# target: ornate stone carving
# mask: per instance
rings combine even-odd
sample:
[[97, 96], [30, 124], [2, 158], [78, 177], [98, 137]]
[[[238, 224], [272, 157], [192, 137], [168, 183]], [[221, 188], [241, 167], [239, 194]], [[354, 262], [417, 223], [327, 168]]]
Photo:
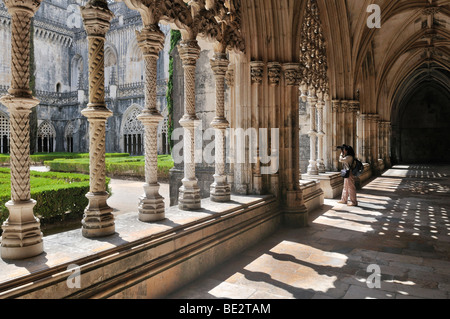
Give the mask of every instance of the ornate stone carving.
[[230, 88], [234, 86], [235, 80], [235, 72], [234, 68], [230, 67], [229, 67], [226, 74], [225, 78], [227, 86]]
[[106, 190], [105, 179], [105, 128], [107, 118], [111, 116], [112, 112], [106, 108], [105, 101], [104, 78], [104, 50], [105, 34], [109, 27], [109, 23], [113, 16], [112, 12], [108, 8], [105, 0], [94, 0], [88, 2], [85, 7], [82, 7], [81, 12], [88, 37], [89, 69], [89, 102], [88, 107], [80, 112], [87, 117], [89, 123], [90, 155], [90, 192], [85, 196], [89, 199], [89, 204], [85, 210], [82, 222], [82, 234], [86, 237], [99, 237], [112, 235], [115, 231], [114, 217], [112, 213], [113, 209], [108, 206], [106, 202], [109, 195]]
[[287, 86], [295, 86], [299, 85], [299, 76], [300, 64], [296, 63], [286, 63], [282, 65], [282, 66], [284, 73], [285, 82]]
[[137, 33], [138, 43], [143, 53], [145, 66], [145, 88], [146, 106], [138, 118], [145, 126], [144, 144], [145, 148], [145, 176], [146, 182], [144, 185], [145, 194], [140, 197], [139, 208], [139, 220], [147, 222], [160, 220], [165, 218], [164, 210], [165, 206], [163, 197], [159, 193], [159, 188], [157, 172], [157, 129], [159, 124], [163, 117], [157, 109], [157, 61], [160, 51], [164, 45], [164, 33], [162, 33], [157, 25], [151, 25], [144, 28], [141, 32]]
[[184, 91], [185, 115], [180, 119], [180, 124], [184, 129], [184, 170], [185, 176], [182, 182], [183, 184], [179, 191], [179, 208], [183, 210], [195, 210], [201, 208], [200, 190], [195, 176], [194, 141], [194, 131], [195, 127], [198, 123], [195, 110], [195, 78], [196, 62], [201, 52], [196, 40], [182, 40], [179, 46], [179, 51], [184, 70]]
[[212, 201], [221, 202], [226, 202], [230, 200], [231, 188], [227, 181], [227, 177], [225, 173], [225, 164], [226, 160], [225, 155], [225, 131], [229, 124], [225, 117], [225, 76], [228, 68], [229, 62], [225, 54], [221, 53], [216, 53], [211, 61], [211, 65], [216, 79], [216, 115], [211, 125], [211, 126], [215, 128], [215, 170], [214, 181], [211, 185], [210, 190], [210, 196]]
[[11, 176], [11, 200], [5, 204], [9, 211], [9, 216], [2, 226], [3, 232], [1, 242], [1, 258], [6, 259], [22, 259], [34, 256], [43, 252], [43, 243], [39, 220], [34, 216], [33, 209], [36, 203], [30, 196], [30, 164], [29, 149], [30, 145], [29, 128], [29, 115], [32, 109], [40, 102], [31, 96], [31, 91], [29, 87], [29, 70], [31, 18], [39, 7], [40, 1], [28, 1], [6, 0], [5, 4], [11, 17], [11, 77], [12, 75], [11, 86], [8, 91], [10, 95], [3, 96], [0, 100], [8, 109], [10, 114], [10, 154]]
[[252, 61], [251, 63], [250, 61], [251, 80], [252, 84], [260, 84], [262, 83], [264, 68], [264, 62], [258, 61]]
[[269, 62], [267, 68], [268, 66], [268, 70], [269, 84], [272, 85], [279, 85], [281, 77], [281, 64], [277, 62]]

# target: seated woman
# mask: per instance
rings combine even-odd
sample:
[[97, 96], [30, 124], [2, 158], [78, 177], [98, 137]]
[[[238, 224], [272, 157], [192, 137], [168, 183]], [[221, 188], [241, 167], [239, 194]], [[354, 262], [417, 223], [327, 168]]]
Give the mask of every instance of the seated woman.
[[356, 189], [354, 177], [351, 170], [353, 162], [355, 157], [355, 153], [352, 147], [344, 144], [341, 148], [340, 146], [341, 152], [339, 160], [343, 165], [343, 168], [350, 171], [349, 172], [348, 178], [344, 178], [344, 186], [341, 199], [338, 203], [341, 204], [347, 204], [350, 196], [350, 202], [347, 206], [356, 206], [358, 205], [356, 193]]

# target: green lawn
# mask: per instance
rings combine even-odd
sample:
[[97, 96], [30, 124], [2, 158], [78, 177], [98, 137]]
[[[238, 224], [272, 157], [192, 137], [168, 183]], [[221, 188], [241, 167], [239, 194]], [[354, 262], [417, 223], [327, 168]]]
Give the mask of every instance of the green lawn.
[[[106, 168], [106, 174], [109, 176], [120, 176], [145, 177], [145, 156], [129, 156], [127, 157], [107, 157], [105, 162]], [[45, 161], [45, 165], [50, 167], [51, 171], [64, 172], [75, 172], [87, 174], [89, 173], [89, 158], [74, 158], [70, 159], [57, 159], [49, 161]], [[169, 171], [174, 165], [171, 155], [158, 155], [158, 173], [160, 178], [167, 179], [169, 176]]]
[[[81, 174], [49, 172], [42, 172], [30, 171], [31, 198], [37, 201], [34, 211], [35, 215], [41, 219], [41, 223], [46, 224], [50, 224], [64, 220], [81, 218], [88, 201], [85, 196], [89, 189], [89, 176]], [[0, 222], [3, 223], [10, 214], [4, 204], [11, 199], [10, 176], [10, 168], [0, 168]], [[107, 189], [110, 180], [108, 177], [105, 185]]]

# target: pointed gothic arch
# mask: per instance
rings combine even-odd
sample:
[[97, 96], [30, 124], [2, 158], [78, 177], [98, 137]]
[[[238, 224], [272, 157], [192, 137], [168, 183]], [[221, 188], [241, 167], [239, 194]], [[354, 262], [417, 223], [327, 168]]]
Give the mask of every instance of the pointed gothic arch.
[[7, 114], [3, 112], [0, 111], [0, 154], [5, 154], [9, 153], [9, 149], [10, 131], [10, 127], [9, 118]]
[[73, 153], [74, 151], [73, 145], [73, 141], [74, 127], [72, 121], [69, 121], [67, 125], [66, 126], [64, 136], [64, 141], [65, 151], [68, 152]]
[[125, 111], [122, 117], [121, 131], [121, 144], [123, 151], [132, 155], [142, 155], [144, 152], [144, 127], [142, 123], [136, 117], [142, 112], [142, 107], [136, 104], [133, 104]]
[[142, 52], [138, 45], [137, 41], [134, 37], [128, 44], [127, 59], [127, 66], [125, 82], [128, 83], [137, 83], [143, 81], [144, 71], [144, 64]]
[[44, 121], [39, 125], [37, 135], [38, 140], [37, 143], [37, 152], [51, 153], [55, 151], [56, 143], [56, 131], [53, 125], [48, 121]]
[[117, 85], [118, 67], [118, 55], [117, 50], [112, 44], [108, 43], [105, 46], [105, 54], [104, 52], [105, 58], [105, 87], [109, 87], [111, 85]]

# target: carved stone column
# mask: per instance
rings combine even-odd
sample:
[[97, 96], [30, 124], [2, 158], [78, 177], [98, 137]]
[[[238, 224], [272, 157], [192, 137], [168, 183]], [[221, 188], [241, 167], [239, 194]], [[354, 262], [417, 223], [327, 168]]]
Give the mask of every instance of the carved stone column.
[[105, 101], [104, 78], [104, 45], [106, 32], [108, 31], [113, 14], [109, 9], [105, 0], [95, 0], [87, 2], [86, 6], [81, 8], [81, 12], [88, 39], [89, 69], [89, 104], [80, 112], [88, 119], [90, 144], [89, 150], [90, 154], [90, 190], [86, 196], [89, 200], [89, 204], [85, 210], [82, 222], [82, 234], [86, 237], [102, 237], [114, 234], [115, 230], [114, 217], [112, 213], [113, 209], [107, 205], [107, 199], [109, 195], [106, 189], [105, 180], [106, 176], [105, 155], [105, 128], [107, 118], [113, 114], [106, 106]]
[[225, 78], [229, 63], [229, 62], [225, 53], [215, 53], [214, 57], [210, 62], [215, 76], [216, 84], [216, 115], [211, 125], [211, 126], [215, 128], [215, 170], [214, 181], [210, 187], [210, 197], [212, 201], [219, 202], [226, 202], [230, 200], [231, 188], [227, 181], [227, 177], [225, 173], [226, 158], [225, 145], [225, 134], [229, 124], [225, 117]]
[[[268, 115], [269, 119], [269, 128], [268, 126], [269, 141], [268, 145], [271, 145], [271, 155], [272, 159], [279, 157], [279, 150], [273, 147], [273, 146], [276, 141], [272, 141], [273, 137], [271, 128], [272, 129], [280, 128], [279, 118], [280, 119], [279, 111], [280, 105], [277, 109], [278, 96], [278, 92], [281, 78], [281, 72], [282, 68], [280, 62], [269, 62], [267, 66], [268, 70], [268, 77], [270, 88], [270, 94], [271, 99], [269, 109], [270, 110]], [[274, 172], [277, 171], [277, 173], [272, 173], [270, 176], [271, 193], [278, 197], [279, 195], [279, 176], [277, 164], [274, 160], [271, 160], [271, 164], [270, 172]]]
[[159, 193], [160, 186], [158, 182], [157, 157], [157, 131], [159, 123], [163, 120], [163, 117], [157, 109], [157, 62], [160, 50], [163, 50], [165, 36], [157, 24], [147, 26], [140, 32], [136, 32], [136, 36], [139, 46], [143, 53], [145, 68], [145, 107], [142, 112], [137, 118], [143, 123], [145, 132], [144, 136], [145, 158], [145, 174], [144, 195], [139, 198], [139, 220], [145, 222], [149, 222], [161, 220], [165, 218], [165, 208], [164, 199]]
[[332, 128], [333, 134], [332, 138], [333, 156], [332, 162], [333, 164], [333, 169], [337, 171], [339, 167], [339, 163], [338, 158], [340, 153], [339, 152], [336, 146], [340, 146], [338, 136], [339, 126], [338, 122], [339, 118], [340, 100], [332, 100], [331, 102], [332, 116]]
[[323, 116], [325, 104], [324, 97], [324, 95], [321, 91], [318, 95], [318, 101], [316, 105], [317, 107], [317, 146], [318, 150], [317, 155], [318, 156], [317, 161], [317, 167], [318, 173], [325, 173], [326, 171], [324, 163], [324, 141], [325, 133], [323, 129]]
[[185, 113], [181, 119], [180, 124], [184, 129], [184, 177], [182, 181], [183, 184], [179, 191], [179, 208], [183, 210], [195, 210], [201, 208], [201, 202], [200, 191], [195, 173], [194, 142], [194, 131], [199, 121], [196, 115], [195, 108], [195, 84], [196, 62], [200, 54], [200, 48], [196, 40], [182, 40], [179, 46], [179, 51], [184, 70], [184, 103]]
[[260, 93], [263, 76], [264, 68], [264, 62], [258, 61], [251, 61], [250, 64], [252, 91], [252, 127], [256, 129], [258, 133], [256, 149], [256, 162], [254, 167], [253, 176], [253, 194], [262, 194], [263, 184], [262, 186], [261, 163], [260, 150], [261, 142], [259, 134], [259, 130], [261, 127], [261, 117], [265, 115], [261, 114], [260, 106], [261, 107], [259, 102], [261, 91]]
[[315, 90], [316, 89], [310, 88], [308, 96], [308, 103], [310, 110], [310, 129], [309, 133], [310, 139], [310, 158], [309, 165], [307, 169], [307, 175], [318, 175], [319, 173], [317, 166], [317, 161], [316, 142], [317, 138], [316, 119], [316, 110], [317, 98]]
[[11, 17], [11, 54], [11, 86], [7, 95], [3, 96], [0, 100], [8, 109], [10, 114], [10, 155], [11, 177], [11, 200], [5, 204], [9, 211], [9, 216], [2, 226], [3, 232], [1, 240], [1, 258], [6, 259], [23, 259], [38, 255], [43, 252], [43, 243], [39, 220], [34, 216], [33, 209], [36, 204], [35, 200], [31, 199], [30, 190], [30, 155], [29, 116], [32, 108], [39, 104], [39, 100], [33, 97], [29, 87], [30, 69], [29, 67], [31, 20], [40, 5], [40, 0], [17, 1], [6, 0], [5, 4]]
[[280, 157], [283, 162], [283, 175], [283, 185], [288, 192], [296, 190], [300, 179], [299, 146], [299, 133], [298, 129], [299, 125], [299, 100], [298, 95], [300, 82], [299, 81], [299, 77], [300, 63], [284, 63], [282, 67], [284, 75], [284, 96], [285, 98], [284, 103], [285, 107], [282, 113], [283, 115], [280, 122], [285, 124], [280, 125], [282, 130], [281, 132], [280, 145]]

